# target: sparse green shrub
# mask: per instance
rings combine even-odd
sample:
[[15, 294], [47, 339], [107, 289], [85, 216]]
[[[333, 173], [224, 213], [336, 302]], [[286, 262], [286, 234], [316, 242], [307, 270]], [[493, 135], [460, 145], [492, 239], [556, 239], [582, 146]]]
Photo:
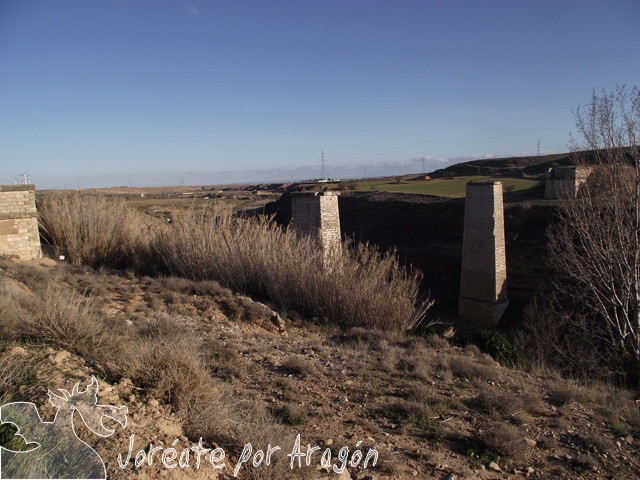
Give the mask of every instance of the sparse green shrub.
[[471, 336], [470, 341], [479, 347], [482, 352], [489, 355], [500, 363], [510, 366], [520, 366], [524, 365], [524, 361], [515, 345], [509, 341], [505, 335], [489, 331], [480, 331]]

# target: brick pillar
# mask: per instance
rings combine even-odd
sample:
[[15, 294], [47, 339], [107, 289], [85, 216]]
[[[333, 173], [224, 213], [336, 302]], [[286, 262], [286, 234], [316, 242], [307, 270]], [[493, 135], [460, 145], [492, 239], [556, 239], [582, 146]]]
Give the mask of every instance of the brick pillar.
[[314, 235], [319, 240], [326, 260], [336, 254], [340, 254], [342, 245], [341, 240], [338, 200], [338, 192], [325, 191], [327, 192], [292, 192], [292, 221], [300, 233], [307, 235]]
[[0, 254], [29, 260], [41, 257], [41, 250], [35, 202], [35, 185], [8, 185], [0, 187]]
[[491, 181], [487, 182], [467, 182], [465, 209], [461, 285], [459, 301], [459, 315], [480, 324], [495, 326], [508, 306], [506, 283], [506, 261], [502, 183]]

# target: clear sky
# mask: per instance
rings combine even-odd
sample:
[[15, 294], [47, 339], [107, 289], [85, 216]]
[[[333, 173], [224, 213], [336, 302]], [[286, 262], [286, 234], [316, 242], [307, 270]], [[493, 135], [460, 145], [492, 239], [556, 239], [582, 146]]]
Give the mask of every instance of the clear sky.
[[541, 153], [566, 152], [570, 132], [575, 132], [572, 110], [589, 103], [593, 90], [612, 90], [618, 85], [640, 85], [640, 2], [636, 0], [505, 0], [385, 0], [0, 0], [0, 184], [9, 184], [27, 169], [37, 188], [169, 185], [273, 181], [319, 177], [321, 149], [326, 153], [328, 175], [339, 179], [370, 176], [421, 172], [424, 161], [427, 172], [471, 157], [536, 155], [539, 143]]

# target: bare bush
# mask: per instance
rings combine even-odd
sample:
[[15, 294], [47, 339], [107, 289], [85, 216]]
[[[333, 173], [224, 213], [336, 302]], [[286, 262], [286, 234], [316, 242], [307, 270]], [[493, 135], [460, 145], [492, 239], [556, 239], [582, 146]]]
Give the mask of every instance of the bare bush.
[[46, 195], [38, 203], [39, 226], [44, 235], [52, 241], [59, 253], [64, 253], [73, 265], [85, 264], [94, 267], [108, 266], [113, 267], [132, 264], [148, 253], [148, 226], [143, 220], [144, 216], [126, 206], [123, 200], [110, 199], [103, 196], [59, 195]]
[[550, 263], [569, 279], [569, 285], [563, 290], [592, 310], [591, 324], [604, 324], [606, 331], [602, 338], [618, 348], [630, 352], [638, 362], [640, 355], [640, 91], [634, 87], [629, 101], [623, 87], [612, 93], [603, 92], [602, 97], [594, 94], [590, 109], [586, 112], [577, 111], [576, 125], [585, 142], [581, 144], [571, 141], [577, 164], [595, 164], [596, 170], [591, 180], [581, 187], [578, 198], [564, 201], [559, 209], [558, 220], [550, 228], [549, 241]]
[[227, 288], [270, 300], [282, 310], [295, 309], [346, 328], [356, 326], [398, 331], [406, 329], [420, 322], [430, 304], [418, 299], [420, 274], [402, 267], [393, 253], [381, 254], [367, 244], [345, 245], [341, 256], [334, 258], [330, 268], [326, 268], [322, 251], [314, 239], [298, 235], [292, 229], [282, 229], [269, 218], [234, 218], [228, 209], [215, 207], [185, 216], [176, 216], [172, 225], [159, 231], [155, 237], [153, 245], [168, 269], [174, 274], [194, 280], [215, 280]]
[[608, 343], [603, 341], [602, 337], [607, 335], [605, 325], [593, 321], [592, 313], [581, 304], [547, 287], [541, 287], [530, 303], [525, 307], [521, 324], [515, 336], [515, 342], [526, 361], [536, 369], [543, 371], [552, 370], [585, 381], [597, 379], [610, 380], [613, 373], [619, 373], [619, 365], [611, 360], [616, 358], [615, 352]]

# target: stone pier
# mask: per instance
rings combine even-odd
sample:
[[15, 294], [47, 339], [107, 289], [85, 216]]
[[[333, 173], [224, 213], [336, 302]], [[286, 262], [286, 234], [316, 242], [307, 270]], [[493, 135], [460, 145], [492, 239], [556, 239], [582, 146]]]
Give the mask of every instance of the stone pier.
[[506, 261], [502, 183], [497, 181], [467, 183], [465, 209], [461, 285], [459, 301], [459, 315], [476, 323], [491, 326], [497, 325], [508, 304], [506, 281]]
[[326, 260], [337, 254], [341, 254], [342, 249], [338, 203], [338, 192], [327, 191], [323, 192], [292, 192], [292, 221], [301, 234], [318, 236]]
[[586, 183], [592, 171], [592, 167], [586, 166], [567, 166], [563, 167], [558, 167], [550, 168], [546, 175], [545, 188], [545, 199], [561, 198], [562, 199], [577, 198], [578, 193], [581, 186]]
[[35, 185], [0, 185], [0, 256], [15, 257], [28, 260], [41, 257], [41, 250], [35, 201]]

